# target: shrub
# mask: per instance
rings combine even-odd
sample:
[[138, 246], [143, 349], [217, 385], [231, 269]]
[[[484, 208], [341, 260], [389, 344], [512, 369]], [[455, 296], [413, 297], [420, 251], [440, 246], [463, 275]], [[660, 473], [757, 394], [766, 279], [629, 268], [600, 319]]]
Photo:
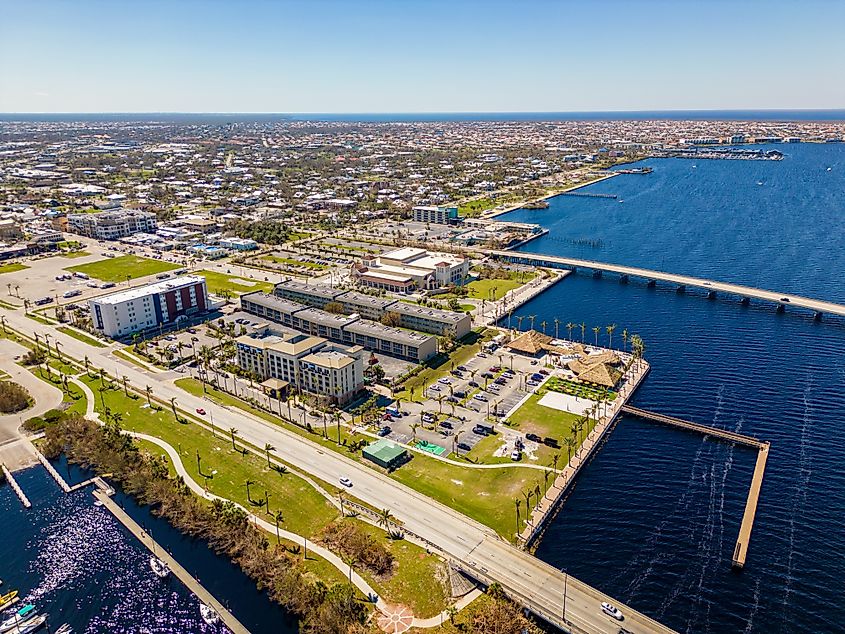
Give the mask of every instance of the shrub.
[[16, 383], [9, 381], [0, 381], [0, 412], [7, 414], [19, 412], [29, 407], [31, 401], [29, 393], [21, 386]]
[[358, 526], [354, 522], [341, 520], [330, 524], [323, 530], [322, 538], [325, 543], [337, 551], [348, 557], [353, 557], [362, 565], [377, 574], [388, 574], [392, 569], [394, 559], [391, 553], [371, 535]]

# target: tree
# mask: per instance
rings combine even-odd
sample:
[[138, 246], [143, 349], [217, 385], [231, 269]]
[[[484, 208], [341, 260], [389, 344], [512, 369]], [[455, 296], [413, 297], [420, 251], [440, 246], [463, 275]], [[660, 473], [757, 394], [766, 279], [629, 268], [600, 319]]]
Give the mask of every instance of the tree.
[[178, 422], [178, 416], [176, 408], [176, 397], [171, 397], [170, 402], [172, 410], [174, 416], [177, 420]]
[[515, 499], [516, 515], [516, 534], [518, 535], [520, 532], [520, 509], [522, 501], [518, 498]]
[[401, 325], [402, 321], [402, 316], [398, 313], [393, 311], [389, 311], [382, 315], [380, 320], [382, 324], [388, 326], [393, 327], [397, 327]]
[[598, 339], [599, 333], [601, 329], [600, 327], [593, 327], [592, 329], [595, 336], [595, 344], [597, 348], [598, 346]]
[[378, 515], [378, 525], [384, 527], [386, 530], [389, 526], [393, 519], [392, 513], [389, 509], [385, 508], [380, 511]]
[[280, 533], [279, 524], [283, 522], [283, 513], [281, 510], [277, 510], [273, 516], [275, 521], [276, 530], [277, 538], [277, 543], [280, 543]]
[[84, 357], [84, 365], [86, 374], [87, 376], [89, 372], [90, 360], [87, 354]]
[[151, 397], [153, 390], [151, 386], [147, 385], [145, 387], [145, 391], [149, 407], [152, 408]]
[[534, 322], [536, 318], [536, 315], [529, 315], [528, 317], [530, 324], [530, 330], [533, 330], [534, 328]]
[[256, 483], [252, 480], [248, 479], [247, 478], [245, 482], [246, 492], [248, 502], [253, 503], [252, 498], [251, 500], [250, 486]]
[[275, 451], [275, 447], [271, 444], [270, 443], [266, 443], [264, 447], [265, 452], [267, 460], [268, 469], [272, 468], [271, 467], [270, 454], [271, 451]]
[[564, 440], [564, 442], [567, 447], [568, 453], [568, 464], [572, 464], [571, 463], [572, 450], [576, 447], [576, 443], [575, 439], [571, 436], [567, 436]]
[[629, 335], [628, 330], [624, 328], [621, 334], [621, 335], [623, 342], [623, 352], [627, 352], [627, 342]]
[[613, 333], [616, 329], [616, 325], [615, 324], [611, 324], [611, 325], [606, 326], [606, 330], [608, 337], [608, 346], [611, 350], [612, 348], [612, 339]]
[[128, 377], [124, 374], [121, 378], [124, 392], [126, 397], [129, 397], [127, 385]]
[[583, 321], [580, 325], [581, 333], [581, 343], [584, 343], [585, 339], [586, 324]]
[[547, 322], [544, 320], [540, 322], [540, 326], [543, 334], [545, 335], [546, 334], [546, 330]]
[[232, 427], [229, 431], [231, 438], [233, 449], [235, 451], [237, 451], [237, 447], [235, 442], [235, 438], [238, 433], [238, 431], [236, 428]]

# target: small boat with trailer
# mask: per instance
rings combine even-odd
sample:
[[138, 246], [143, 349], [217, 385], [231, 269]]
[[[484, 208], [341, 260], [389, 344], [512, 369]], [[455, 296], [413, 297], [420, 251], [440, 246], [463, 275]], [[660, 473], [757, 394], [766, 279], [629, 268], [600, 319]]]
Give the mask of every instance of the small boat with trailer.
[[170, 570], [168, 566], [161, 560], [155, 556], [151, 556], [149, 562], [151, 570], [160, 578], [164, 579], [170, 574]]
[[0, 634], [6, 634], [25, 622], [34, 616], [35, 608], [34, 604], [28, 604], [20, 609], [0, 623]]

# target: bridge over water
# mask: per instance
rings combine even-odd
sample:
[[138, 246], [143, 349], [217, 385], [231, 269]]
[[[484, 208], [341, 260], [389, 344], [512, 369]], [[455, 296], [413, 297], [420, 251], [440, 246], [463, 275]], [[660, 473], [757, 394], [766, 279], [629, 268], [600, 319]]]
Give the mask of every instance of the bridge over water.
[[721, 293], [739, 297], [745, 305], [751, 298], [775, 304], [780, 313], [788, 306], [803, 308], [813, 312], [816, 318], [820, 318], [824, 314], [836, 315], [845, 317], [845, 305], [805, 297], [797, 295], [772, 291], [741, 285], [623, 265], [534, 253], [502, 250], [477, 250], [495, 259], [522, 264], [574, 270], [583, 269], [592, 271], [598, 276], [606, 272], [618, 274], [623, 282], [632, 277], [645, 280], [649, 286], [653, 286], [659, 281], [675, 285], [678, 290], [682, 292], [688, 287], [699, 288], [705, 291], [711, 300]]

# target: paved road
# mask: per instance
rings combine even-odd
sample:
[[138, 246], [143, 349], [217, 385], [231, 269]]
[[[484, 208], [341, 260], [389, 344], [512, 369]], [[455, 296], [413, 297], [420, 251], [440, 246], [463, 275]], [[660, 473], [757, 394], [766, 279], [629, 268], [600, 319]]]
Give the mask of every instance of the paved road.
[[[266, 442], [273, 444], [279, 457], [299, 469], [328, 482], [337, 482], [341, 476], [350, 477], [354, 484], [350, 494], [377, 508], [388, 508], [407, 529], [434, 544], [449, 558], [474, 565], [478, 575], [499, 581], [505, 589], [520, 597], [533, 609], [544, 613], [551, 618], [561, 611], [565, 575], [503, 541], [489, 528], [361, 464], [331, 450], [324, 449], [292, 432], [241, 411], [221, 406], [203, 398], [189, 395], [158, 374], [144, 370], [111, 355], [107, 349], [93, 348], [48, 326], [28, 319], [20, 311], [14, 312], [0, 308], [11, 327], [26, 333], [51, 333], [52, 338], [62, 341], [62, 351], [79, 359], [87, 354], [94, 365], [112, 371], [116, 368], [135, 387], [153, 386], [155, 396], [168, 400], [174, 396], [180, 408], [191, 412], [202, 406], [220, 429], [236, 428], [243, 440], [262, 448]], [[618, 633], [618, 623], [602, 614], [599, 608], [600, 601], [612, 601], [625, 612], [627, 621], [636, 624], [636, 633], [671, 631], [570, 577], [567, 581], [567, 615], [583, 625], [579, 631]]]
[[14, 361], [14, 357], [25, 354], [29, 350], [7, 339], [0, 339], [0, 370], [9, 375], [10, 380], [24, 387], [36, 402], [32, 407], [19, 413], [0, 416], [0, 463], [4, 463], [12, 472], [37, 463], [37, 458], [30, 444], [19, 430], [22, 421], [43, 414], [51, 409], [57, 408], [62, 402], [62, 391], [40, 380]]
[[524, 252], [492, 250], [477, 250], [480, 252], [494, 257], [528, 262], [532, 261], [552, 263], [570, 267], [589, 269], [616, 273], [644, 279], [664, 281], [681, 286], [697, 287], [707, 291], [716, 291], [738, 296], [758, 299], [783, 305], [796, 306], [823, 313], [845, 316], [845, 305], [794, 295], [712, 280], [651, 270], [629, 266]]

